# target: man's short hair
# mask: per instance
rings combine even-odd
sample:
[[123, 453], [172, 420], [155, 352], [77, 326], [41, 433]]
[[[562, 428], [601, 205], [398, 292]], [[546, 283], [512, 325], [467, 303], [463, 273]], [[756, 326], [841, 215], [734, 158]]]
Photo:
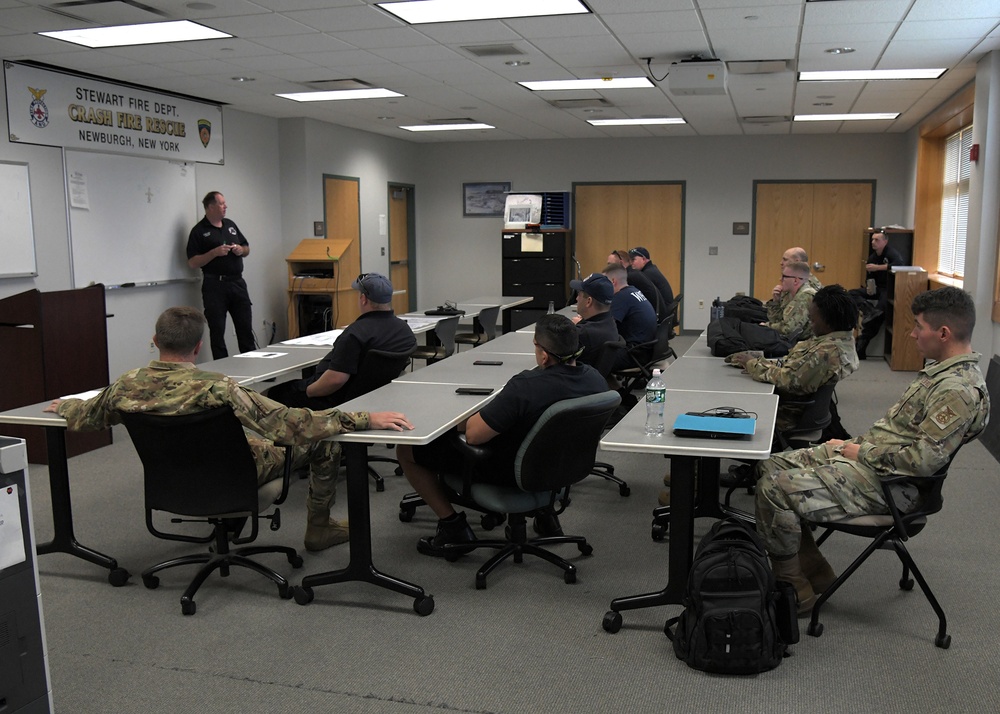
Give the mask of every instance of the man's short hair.
[[611, 254], [615, 255], [618, 259], [626, 264], [630, 262], [630, 258], [629, 254], [627, 250], [612, 250], [609, 255]]
[[791, 261], [802, 262], [808, 262], [808, 256], [806, 251], [800, 247], [792, 247], [787, 252]]
[[535, 341], [547, 352], [561, 361], [568, 361], [574, 358], [579, 347], [578, 330], [576, 325], [570, 320], [564, 316], [556, 314], [549, 314], [541, 317], [536, 324], [534, 336]]
[[970, 342], [975, 324], [975, 307], [972, 297], [964, 290], [954, 287], [943, 287], [938, 289], [918, 294], [912, 301], [911, 309], [914, 315], [922, 315], [925, 322], [935, 329], [947, 325], [958, 342]]
[[794, 261], [786, 264], [785, 269], [791, 273], [803, 278], [806, 279], [811, 275], [810, 265], [806, 262]]
[[171, 307], [164, 311], [156, 321], [155, 330], [158, 346], [163, 351], [178, 355], [190, 354], [201, 340], [206, 322], [204, 315], [201, 311], [190, 307]]
[[206, 210], [211, 205], [217, 203], [217, 197], [222, 193], [218, 191], [211, 191], [206, 194], [202, 201], [203, 206]]
[[813, 302], [823, 320], [832, 331], [851, 331], [857, 326], [858, 314], [858, 309], [852, 298], [842, 286], [835, 284], [824, 287], [817, 291], [813, 298]]
[[610, 263], [602, 271], [609, 279], [620, 282], [625, 282], [627, 279], [627, 270], [621, 265]]

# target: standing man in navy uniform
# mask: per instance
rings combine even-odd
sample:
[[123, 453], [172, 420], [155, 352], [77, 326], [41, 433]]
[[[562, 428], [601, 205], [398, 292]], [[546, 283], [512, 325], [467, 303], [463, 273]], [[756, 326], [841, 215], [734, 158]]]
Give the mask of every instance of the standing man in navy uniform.
[[218, 359], [228, 356], [225, 338], [226, 314], [232, 315], [240, 353], [256, 349], [256, 342], [253, 331], [251, 303], [245, 282], [242, 277], [243, 259], [250, 251], [248, 242], [234, 222], [225, 218], [227, 207], [224, 196], [219, 191], [211, 191], [202, 200], [206, 215], [191, 231], [187, 245], [188, 265], [192, 268], [201, 268], [203, 272], [202, 295], [205, 315], [210, 331], [210, 340], [213, 358]]

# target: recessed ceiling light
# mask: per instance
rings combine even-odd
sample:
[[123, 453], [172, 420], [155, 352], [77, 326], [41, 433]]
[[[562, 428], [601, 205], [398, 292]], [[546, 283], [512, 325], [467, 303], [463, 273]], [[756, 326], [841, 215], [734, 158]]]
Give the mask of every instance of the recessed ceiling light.
[[255, 81], [255, 78], [249, 77], [237, 76], [230, 78], [236, 82], [242, 83]]
[[128, 46], [211, 39], [229, 38], [234, 36], [190, 21], [178, 21], [77, 29], [36, 33], [37, 34], [92, 48]]
[[831, 106], [834, 104], [831, 102], [816, 102], [812, 104], [812, 106], [823, 107], [827, 106]]
[[823, 52], [836, 55], [842, 54], [846, 54], [855, 52], [855, 48], [845, 47], [835, 47], [833, 48], [829, 48]]
[[396, 97], [402, 97], [406, 95], [382, 88], [374, 88], [370, 89], [340, 90], [276, 94], [275, 96], [301, 102], [330, 101], [360, 99], [370, 99]]
[[937, 68], [933, 69], [868, 70], [817, 71], [799, 72], [799, 81], [857, 81], [882, 80], [931, 79], [935, 79], [939, 77], [945, 72], [947, 68]]
[[395, 117], [391, 116], [378, 116], [377, 119], [382, 121], [391, 120], [395, 119]]
[[483, 129], [494, 129], [495, 127], [491, 125], [483, 123], [469, 123], [465, 124], [449, 124], [427, 125], [419, 125], [401, 126], [398, 128], [413, 132], [448, 131], [470, 130]]
[[503, 63], [507, 66], [512, 67], [518, 67], [527, 66], [531, 64], [531, 62], [526, 60], [510, 60]]
[[891, 112], [887, 113], [868, 113], [846, 114], [829, 114], [797, 115], [793, 116], [795, 121], [853, 121], [876, 120], [894, 120], [899, 116], [899, 112]]
[[745, 20], [750, 21], [755, 21], [759, 19], [759, 16], [755, 15], [749, 15], [744, 17]]
[[376, 3], [377, 6], [410, 24], [416, 24], [556, 15], [589, 14], [590, 10], [578, 0], [502, 0], [470, 2], [469, 0], [414, 0], [405, 2], [390, 2]]
[[625, 78], [609, 77], [605, 78], [565, 80], [534, 81], [520, 82], [517, 83], [533, 91], [579, 90], [594, 89], [598, 90], [634, 88], [650, 88], [654, 85], [645, 77], [631, 77]]
[[675, 118], [655, 117], [653, 118], [621, 119], [600, 119], [588, 120], [588, 123], [595, 126], [626, 126], [649, 125], [667, 125], [686, 124], [685, 120], [681, 118]]

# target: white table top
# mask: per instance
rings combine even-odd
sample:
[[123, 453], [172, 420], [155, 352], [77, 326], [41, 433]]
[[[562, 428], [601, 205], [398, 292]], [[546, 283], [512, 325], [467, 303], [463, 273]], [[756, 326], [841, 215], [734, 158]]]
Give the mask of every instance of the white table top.
[[497, 392], [489, 395], [460, 395], [455, 393], [455, 385], [449, 385], [401, 382], [397, 381], [345, 403], [338, 408], [344, 411], [395, 411], [404, 413], [414, 426], [412, 431], [373, 430], [344, 433], [330, 438], [334, 441], [376, 444], [380, 443], [422, 445], [430, 442], [477, 411], [494, 397]]
[[[666, 430], [661, 436], [651, 436], [644, 433], [646, 415], [645, 402], [641, 400], [600, 442], [601, 448], [607, 450], [687, 456], [752, 459], [757, 460], [766, 459], [770, 454], [778, 397], [772, 394], [733, 394], [705, 393], [667, 389], [664, 415]], [[750, 440], [707, 439], [675, 436], [670, 428], [678, 415], [687, 412], [701, 412], [720, 406], [734, 406], [757, 414], [756, 430]]]
[[66, 420], [57, 414], [44, 412], [43, 409], [53, 401], [47, 400], [42, 402], [8, 410], [0, 413], [0, 424], [7, 424], [66, 427]]
[[478, 305], [482, 306], [499, 305], [502, 310], [506, 310], [525, 303], [531, 302], [534, 298], [531, 296], [480, 296], [461, 301], [469, 305]]
[[534, 336], [533, 331], [527, 332], [512, 332], [501, 335], [475, 348], [477, 351], [495, 354], [534, 354]]
[[711, 349], [707, 343], [707, 336], [704, 331], [695, 341], [689, 349], [684, 353], [683, 357], [702, 358], [710, 358], [721, 362], [723, 358], [717, 357], [712, 354]]
[[300, 347], [275, 349], [253, 351], [279, 355], [271, 358], [232, 356], [199, 364], [200, 369], [216, 372], [227, 375], [242, 385], [251, 384], [291, 373], [317, 364], [328, 354], [329, 349], [325, 347]]
[[[560, 308], [554, 312], [570, 319], [577, 317], [577, 312], [575, 304]], [[533, 334], [535, 329], [534, 323], [530, 324], [517, 330], [518, 333], [528, 333]]]
[[[511, 377], [525, 370], [534, 369], [537, 365], [534, 354], [503, 354], [484, 352], [479, 348], [457, 353], [446, 359], [405, 374], [393, 381], [408, 383], [420, 383], [446, 385], [485, 386], [499, 388], [504, 387]], [[479, 360], [502, 361], [503, 365], [476, 365], [472, 363]]]
[[741, 369], [728, 365], [721, 359], [710, 360], [699, 358], [690, 358], [685, 356], [671, 363], [662, 373], [662, 377], [668, 389], [715, 392], [771, 394], [775, 390], [772, 384], [755, 381]]

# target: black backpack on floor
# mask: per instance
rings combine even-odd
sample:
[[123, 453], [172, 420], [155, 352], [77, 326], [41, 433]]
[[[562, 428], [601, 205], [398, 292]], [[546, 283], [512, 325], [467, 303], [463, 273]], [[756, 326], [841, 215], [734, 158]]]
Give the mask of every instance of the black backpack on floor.
[[676, 656], [693, 668], [713, 673], [750, 674], [770, 670], [777, 666], [786, 654], [787, 646], [799, 641], [794, 588], [789, 584], [776, 582], [769, 565], [764, 547], [758, 535], [740, 521], [730, 518], [716, 523], [699, 544], [689, 576], [683, 601], [684, 612], [666, 623], [665, 632], [672, 641]]

